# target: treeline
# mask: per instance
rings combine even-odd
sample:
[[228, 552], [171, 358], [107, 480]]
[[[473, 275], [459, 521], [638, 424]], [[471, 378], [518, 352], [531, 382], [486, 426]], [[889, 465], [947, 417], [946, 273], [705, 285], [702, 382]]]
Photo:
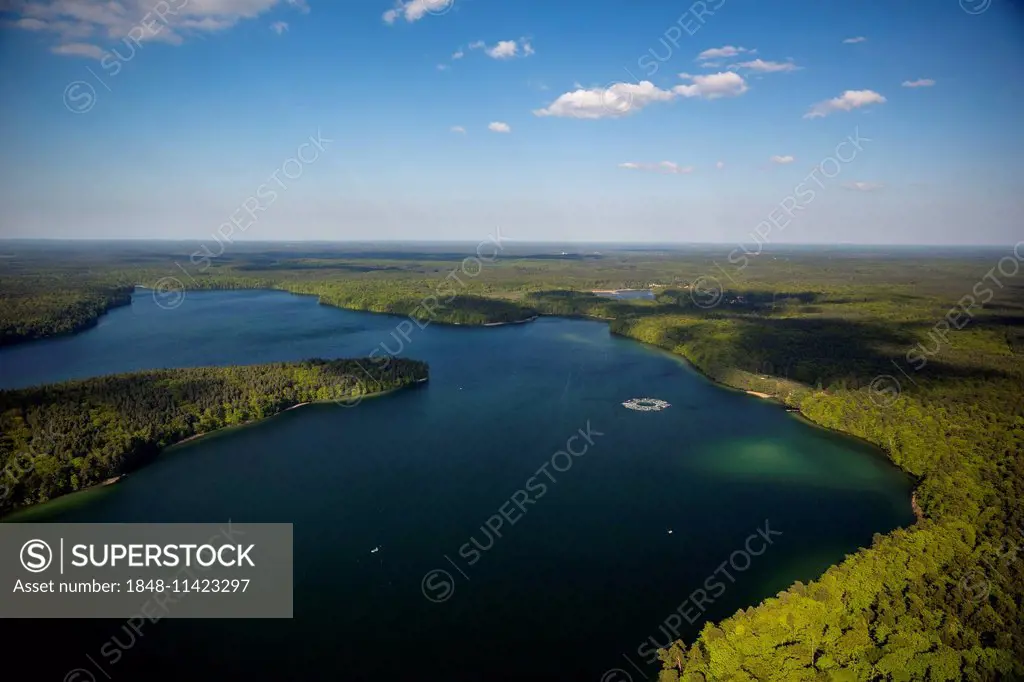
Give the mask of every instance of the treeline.
[[885, 315], [900, 313], [905, 302], [926, 297], [944, 305], [956, 300], [1003, 254], [900, 254], [842, 251], [781, 250], [771, 257], [751, 258], [727, 277], [716, 265], [717, 252], [689, 247], [680, 250], [613, 248], [581, 258], [514, 248], [509, 244], [494, 262], [484, 263], [476, 277], [466, 275], [478, 266], [463, 259], [476, 255], [471, 247], [464, 253], [402, 249], [358, 252], [344, 245], [322, 245], [312, 249], [238, 243], [208, 244], [216, 255], [199, 261], [193, 257], [203, 245], [178, 242], [56, 242], [48, 244], [22, 244], [0, 241], [0, 345], [82, 330], [110, 307], [125, 303], [133, 285], [178, 280], [186, 288], [269, 288], [324, 295], [324, 303], [362, 310], [410, 315], [424, 296], [457, 293], [458, 299], [437, 312], [436, 321], [465, 324], [512, 321], [532, 317], [531, 303], [523, 298], [538, 291], [643, 288], [654, 282], [669, 287], [659, 291], [658, 302], [693, 309], [687, 286], [701, 278], [718, 277], [737, 291], [725, 291], [719, 309], [776, 309], [775, 292], [817, 292], [847, 299], [880, 298], [871, 313]]
[[[867, 439], [887, 451], [894, 462], [920, 478], [916, 496], [927, 517], [912, 527], [876, 538], [871, 548], [860, 551], [809, 585], [799, 583], [775, 597], [716, 624], [707, 623], [691, 647], [681, 640], [664, 652], [660, 682], [728, 680], [986, 680], [1024, 679], [1024, 552], [1024, 362], [1007, 347], [986, 347], [977, 341], [990, 336], [985, 319], [918, 373], [907, 367], [910, 380], [896, 370], [882, 349], [917, 337], [901, 325], [865, 324], [853, 309], [837, 306], [828, 319], [762, 319], [752, 316], [657, 315], [613, 321], [613, 331], [681, 354], [710, 376], [729, 385], [772, 393], [816, 423]], [[890, 376], [881, 387], [874, 378], [881, 375]]]
[[[192, 262], [199, 245], [127, 243], [6, 247], [11, 253], [0, 253], [0, 346], [85, 329], [111, 307], [128, 303], [133, 285], [213, 289], [275, 289], [319, 295], [323, 303], [351, 309], [428, 318], [421, 305], [426, 299], [436, 322], [467, 325], [517, 321], [542, 313], [610, 318], [631, 314], [629, 307], [652, 306], [652, 301], [612, 302], [588, 294], [591, 289], [642, 288], [657, 282], [657, 306], [698, 311], [687, 287], [710, 274], [723, 277], [706, 254], [679, 252], [610, 251], [599, 258], [570, 259], [534, 254], [503, 258], [478, 266], [455, 253], [363, 253], [357, 257], [343, 249], [325, 247], [315, 251], [259, 250], [232, 243], [206, 262]], [[793, 252], [783, 260], [753, 259], [740, 275], [741, 285], [728, 280], [717, 310], [775, 312], [784, 305], [802, 302], [801, 313], [813, 313], [816, 303], [826, 294], [835, 299], [879, 299], [870, 312], [889, 316], [912, 297], [931, 296], [934, 302], [955, 300], [976, 281], [977, 271], [987, 260], [935, 258], [907, 258], [873, 261], [856, 254], [824, 260], [816, 254]], [[431, 295], [443, 303], [454, 294], [455, 299], [435, 307]]]
[[300, 403], [330, 401], [350, 402], [361, 396], [410, 385], [429, 376], [426, 363], [391, 357], [388, 363], [374, 363], [369, 360], [310, 360], [294, 363], [157, 370], [93, 378], [0, 393], [0, 515], [18, 507], [45, 501], [101, 482], [137, 468], [156, 455], [161, 448], [199, 434], [268, 417]]
[[[505, 299], [452, 290], [452, 285], [441, 286], [437, 283], [414, 280], [373, 280], [307, 281], [233, 276], [201, 277], [183, 284], [186, 293], [201, 290], [276, 289], [301, 294], [317, 295], [322, 304], [353, 310], [400, 315], [441, 324], [477, 325], [516, 322], [535, 316], [538, 310]], [[95, 325], [99, 317], [113, 307], [130, 304], [134, 286], [109, 284], [106, 288], [94, 283], [87, 288], [69, 290], [52, 288], [52, 282], [36, 282], [32, 288], [21, 282], [16, 289], [0, 284], [0, 346], [81, 331]], [[143, 280], [152, 285], [158, 280]]]
[[439, 283], [396, 280], [335, 282], [309, 286], [290, 284], [284, 288], [297, 293], [317, 293], [322, 304], [349, 309], [409, 316], [419, 320], [447, 324], [475, 325], [516, 322], [527, 319], [537, 314], [535, 309], [498, 298], [490, 298], [461, 292], [458, 283], [448, 282], [443, 286]]
[[645, 305], [649, 305], [646, 301], [638, 300], [626, 302], [585, 292], [570, 290], [550, 290], [527, 294], [524, 298], [530, 305], [547, 315], [571, 317], [590, 317], [606, 319], [612, 319], [622, 315], [634, 313]]
[[3, 293], [3, 301], [0, 305], [0, 347], [25, 341], [77, 332], [95, 325], [97, 318], [111, 308], [130, 303], [132, 287], [116, 287], [109, 289], [81, 288], [77, 289], [49, 288], [26, 290], [0, 284], [0, 289]]

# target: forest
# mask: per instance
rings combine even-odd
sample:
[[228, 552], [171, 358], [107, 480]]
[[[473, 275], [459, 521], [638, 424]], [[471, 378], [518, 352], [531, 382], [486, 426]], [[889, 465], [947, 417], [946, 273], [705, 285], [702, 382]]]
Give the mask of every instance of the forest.
[[3, 293], [2, 314], [0, 318], [0, 347], [29, 340], [77, 332], [94, 325], [99, 317], [113, 307], [130, 303], [133, 287], [114, 286], [109, 288], [95, 287], [91, 285], [78, 288], [60, 282], [44, 281], [5, 281], [0, 278], [0, 289]]
[[[962, 295], [958, 282], [969, 281], [981, 267], [992, 267], [987, 253], [849, 250], [837, 255], [806, 247], [751, 261], [748, 266], [728, 277], [720, 272], [721, 247], [656, 248], [581, 248], [571, 252], [538, 245], [504, 245], [501, 253], [488, 262], [475, 257], [477, 244], [444, 244], [412, 247], [347, 244], [309, 246], [254, 243], [219, 245], [221, 254], [193, 265], [197, 245], [174, 242], [0, 242], [0, 343], [11, 344], [85, 329], [112, 306], [126, 304], [135, 285], [184, 294], [205, 289], [277, 289], [318, 296], [321, 303], [357, 310], [404, 315], [448, 324], [483, 324], [526, 320], [537, 314], [579, 315], [608, 319], [637, 313], [637, 307], [649, 307], [643, 312], [697, 310], [687, 289], [695, 279], [713, 272], [729, 286], [722, 307], [778, 308], [777, 292], [793, 297], [830, 297], [857, 304], [857, 313], [890, 316], [907, 310], [916, 314], [925, 303], [938, 313], [944, 300]], [[644, 288], [653, 285], [657, 296], [656, 307], [642, 301], [623, 303], [591, 295], [591, 289]], [[746, 303], [735, 302], [742, 293], [749, 295]]]
[[266, 418], [302, 403], [334, 401], [346, 405], [361, 397], [406, 386], [429, 377], [426, 363], [393, 357], [386, 364], [362, 360], [322, 360], [242, 366], [171, 369], [122, 374], [0, 392], [0, 517], [16, 508], [38, 503], [127, 474], [152, 460], [165, 447], [197, 435]]
[[[612, 332], [677, 353], [710, 378], [728, 386], [767, 393], [814, 423], [871, 441], [918, 481], [915, 497], [922, 516], [913, 526], [880, 536], [814, 581], [797, 585], [717, 623], [707, 623], [694, 642], [678, 641], [662, 653], [661, 682], [739, 680], [1024, 680], [1024, 556], [1024, 333], [1024, 272], [979, 286], [1009, 250], [770, 247], [741, 267], [729, 267], [724, 247], [597, 247], [577, 250], [529, 245], [510, 247], [473, 277], [462, 271], [474, 245], [407, 248], [339, 245], [318, 248], [234, 245], [202, 272], [181, 273], [175, 263], [190, 263], [184, 245], [83, 249], [8, 244], [0, 280], [0, 328], [12, 342], [69, 330], [103, 310], [88, 305], [97, 292], [114, 300], [135, 282], [148, 285], [173, 275], [188, 289], [265, 287], [318, 295], [322, 304], [413, 316], [431, 296], [442, 303], [428, 319], [471, 324], [526, 319], [537, 313], [606, 319]], [[124, 469], [110, 460], [128, 443], [170, 442], [193, 431], [166, 415], [161, 433], [141, 414], [110, 449], [106, 443], [39, 462], [46, 481], [33, 479], [27, 489], [41, 495], [83, 487], [82, 471], [92, 471], [91, 484]], [[4, 394], [3, 453], [25, 452], [42, 428], [29, 419], [28, 393]], [[101, 432], [114, 407], [85, 412], [58, 400], [60, 431]], [[593, 295], [592, 289], [651, 288], [655, 300], [616, 300]], [[947, 322], [965, 296], [979, 298], [963, 326]], [[709, 280], [719, 284], [710, 301], [703, 296]], [[116, 378], [94, 380], [114, 392]], [[206, 418], [206, 405], [183, 420]], [[32, 391], [69, 391], [65, 385]]]
[[[661, 654], [665, 667], [659, 679], [664, 682], [718, 680], [968, 680], [1017, 679], [1022, 675], [1024, 563], [1018, 553], [1024, 541], [1024, 514], [1019, 503], [1024, 492], [1024, 361], [1006, 345], [989, 354], [972, 348], [979, 340], [958, 340], [942, 354], [942, 362], [925, 368], [895, 394], [873, 391], [872, 378], [896, 370], [869, 346], [898, 340], [899, 332], [891, 328], [865, 329], [837, 318], [810, 322], [800, 317], [785, 322], [734, 315], [711, 320], [681, 315], [637, 318], [613, 323], [615, 332], [677, 352], [711, 377], [726, 384], [770, 393], [817, 424], [865, 438], [885, 450], [894, 462], [920, 479], [916, 497], [926, 516], [912, 527], [876, 537], [871, 547], [851, 556], [808, 585], [801, 584], [717, 624], [706, 624], [695, 643], [678, 642]], [[985, 337], [984, 323], [967, 334]]]

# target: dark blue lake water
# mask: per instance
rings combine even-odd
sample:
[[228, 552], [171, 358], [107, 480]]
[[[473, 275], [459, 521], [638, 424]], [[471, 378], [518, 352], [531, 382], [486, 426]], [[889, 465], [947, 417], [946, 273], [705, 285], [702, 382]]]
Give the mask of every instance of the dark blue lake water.
[[[431, 364], [429, 384], [347, 408], [319, 404], [177, 447], [116, 486], [88, 491], [30, 510], [20, 521], [111, 522], [286, 522], [295, 524], [295, 618], [289, 621], [161, 620], [130, 643], [119, 621], [21, 623], [6, 643], [15, 650], [43, 637], [62, 644], [49, 660], [32, 663], [35, 679], [57, 679], [76, 666], [92, 671], [97, 679], [402, 680], [600, 680], [606, 669], [621, 668], [637, 680], [657, 675], [647, 651], [669, 640], [659, 626], [716, 572], [725, 589], [682, 610], [695, 622], [676, 627], [689, 642], [706, 619], [719, 619], [801, 580], [810, 580], [879, 533], [911, 523], [910, 482], [875, 450], [857, 441], [811, 427], [774, 405], [712, 384], [668, 354], [610, 334], [604, 323], [550, 318], [499, 328], [431, 327], [393, 336], [399, 318], [318, 306], [316, 299], [269, 291], [191, 293], [177, 310], [161, 310], [146, 291], [83, 334], [0, 350], [0, 386], [7, 388], [146, 368], [255, 363], [317, 357], [363, 357], [381, 345]], [[666, 400], [671, 406], [661, 411], [629, 411], [621, 403], [640, 396]], [[570, 443], [580, 457], [556, 455], [581, 428], [591, 436]], [[121, 656], [101, 652], [115, 635]], [[755, 539], [768, 523], [771, 545]]]

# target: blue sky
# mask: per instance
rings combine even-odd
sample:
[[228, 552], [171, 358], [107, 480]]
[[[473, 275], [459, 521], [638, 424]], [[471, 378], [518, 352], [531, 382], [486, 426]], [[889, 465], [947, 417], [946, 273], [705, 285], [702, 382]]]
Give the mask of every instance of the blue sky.
[[[206, 239], [235, 215], [235, 239], [288, 240], [484, 239], [496, 226], [513, 239], [752, 243], [751, 232], [790, 197], [788, 219], [773, 224], [771, 243], [1013, 244], [1024, 237], [1024, 137], [1019, 123], [1024, 96], [1024, 12], [1007, 0], [798, 2], [623, 0], [165, 0], [13, 0], [0, 15], [0, 141], [6, 162], [0, 171], [0, 237], [33, 237]], [[837, 145], [858, 136], [860, 149]]]

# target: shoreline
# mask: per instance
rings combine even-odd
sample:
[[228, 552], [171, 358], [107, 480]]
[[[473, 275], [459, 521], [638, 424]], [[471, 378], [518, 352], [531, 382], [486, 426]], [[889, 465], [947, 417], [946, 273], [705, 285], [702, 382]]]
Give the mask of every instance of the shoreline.
[[528, 318], [520, 320], [516, 320], [507, 322], [496, 322], [484, 323], [480, 326], [489, 327], [494, 327], [511, 325], [518, 324], [523, 324], [535, 321], [540, 315], [535, 315]]
[[918, 502], [917, 497], [917, 490], [915, 489], [911, 497], [911, 507], [914, 514], [918, 522], [924, 521], [926, 517]]
[[[410, 319], [418, 322], [423, 320], [404, 313], [372, 310], [364, 308], [348, 307], [324, 301], [321, 294], [297, 291], [276, 285], [267, 287], [211, 287], [185, 291], [207, 292], [226, 291], [261, 291], [282, 292], [297, 296], [308, 296], [317, 298], [317, 304], [342, 310]], [[136, 284], [133, 291], [129, 292], [127, 301], [115, 303], [102, 310], [93, 318], [86, 321], [74, 329], [62, 332], [38, 336], [16, 338], [0, 343], [0, 347], [14, 346], [56, 338], [73, 336], [88, 331], [98, 325], [100, 320], [112, 311], [117, 308], [131, 305], [131, 297], [138, 292], [134, 290], [153, 291], [153, 289], [142, 284]], [[428, 324], [451, 326], [482, 327], [494, 327], [533, 322], [545, 313], [538, 312], [526, 319], [503, 322], [491, 322], [471, 323], [451, 322], [439, 320], [429, 320]], [[645, 290], [618, 290], [622, 291], [647, 291]], [[594, 318], [598, 319], [613, 319], [611, 318]]]
[[[411, 320], [418, 325], [425, 320], [421, 318], [415, 318], [410, 314], [397, 312], [381, 311], [363, 308], [348, 307], [325, 301], [316, 294], [305, 294], [298, 292], [293, 292], [286, 289], [273, 289], [273, 291], [281, 291], [295, 295], [303, 295], [318, 296], [318, 305], [335, 308], [340, 310], [401, 318]], [[538, 312], [530, 317], [519, 320], [500, 322], [480, 322], [466, 323], [450, 321], [427, 319], [421, 329], [431, 325], [474, 327], [495, 327], [516, 324], [523, 324], [534, 321], [540, 317], [543, 313]], [[224, 289], [228, 290], [243, 290], [241, 289]]]
[[742, 389], [749, 395], [755, 396], [764, 399], [776, 399], [777, 397], [773, 395], [767, 393], [746, 389]]
[[[326, 401], [309, 401], [298, 403], [262, 418], [225, 426], [211, 431], [197, 433], [180, 440], [158, 447], [156, 456], [158, 457], [168, 451], [204, 437], [222, 434], [233, 429], [255, 426], [303, 406], [315, 405], [337, 404], [336, 399]], [[129, 476], [129, 473], [122, 473], [85, 487], [58, 496], [42, 502], [38, 502], [27, 506], [12, 509], [0, 518], [0, 523], [4, 522], [9, 518], [26, 511], [83, 493], [113, 486]], [[425, 377], [406, 385], [355, 397], [351, 406], [356, 405], [364, 399], [384, 396], [402, 390], [427, 382], [430, 377]]]
[[[614, 335], [654, 348], [684, 362], [687, 367], [715, 386], [729, 390], [738, 391], [764, 399], [772, 400], [787, 408], [787, 414], [791, 414], [796, 419], [810, 426], [851, 439], [874, 450], [876, 455], [883, 457], [886, 462], [908, 477], [912, 481], [911, 508], [918, 523], [928, 518], [917, 502], [917, 491], [922, 479], [897, 464], [889, 453], [879, 445], [854, 434], [817, 423], [798, 408], [787, 402], [782, 398], [732, 385], [716, 379], [709, 375], [684, 355], [659, 345], [648, 343], [630, 336], [612, 331]], [[915, 523], [905, 527], [910, 529]]]
[[180, 445], [199, 438], [213, 432], [201, 432], [185, 438], [185, 439], [172, 443], [164, 447], [172, 447], [175, 445]]
[[[319, 405], [338, 404], [341, 400], [325, 400], [323, 401], [311, 401], [301, 402], [261, 418], [240, 423], [224, 426], [214, 430], [195, 434], [161, 447], [158, 452], [162, 452], [207, 436], [220, 434], [232, 429], [253, 426], [267, 421], [290, 411], [309, 405]], [[368, 398], [380, 397], [415, 386], [428, 381], [428, 378], [419, 379], [409, 384], [382, 391], [364, 394], [351, 398], [352, 406]], [[124, 475], [116, 477], [121, 479]]]
[[[918, 478], [895, 463], [887, 452], [878, 445], [850, 433], [824, 426], [815, 422], [780, 397], [736, 386], [714, 379], [698, 367], [686, 356], [659, 345], [645, 342], [625, 334], [619, 334], [610, 330], [611, 333], [638, 343], [656, 348], [684, 361], [691, 369], [714, 385], [731, 390], [737, 390], [764, 400], [772, 400], [788, 408], [786, 412], [791, 412], [802, 421], [810, 425], [857, 440], [870, 446], [880, 452], [888, 462], [913, 479]], [[403, 314], [344, 307], [324, 302], [318, 294], [293, 291], [277, 286], [252, 289], [236, 287], [203, 289], [202, 291], [247, 291], [254, 290], [279, 291], [300, 296], [317, 296], [318, 304], [355, 312], [403, 317], [409, 317]], [[583, 319], [606, 323], [615, 319], [585, 314], [551, 314], [539, 312], [529, 318], [510, 322], [499, 322], [464, 325], [457, 323], [431, 322], [444, 325], [494, 327], [531, 322], [543, 316], [568, 319]], [[251, 425], [305, 405], [330, 403], [336, 401], [319, 401], [293, 405], [263, 419], [220, 428], [214, 431], [195, 434], [184, 439], [164, 446], [161, 451], [234, 427]], [[44, 340], [58, 336], [74, 335], [87, 329], [80, 329], [68, 333], [15, 341], [12, 345]], [[631, 291], [649, 291], [649, 289], [619, 289], [615, 290], [590, 290], [595, 294]], [[388, 391], [368, 394], [359, 397], [360, 402], [363, 398], [375, 397], [407, 387], [399, 387]], [[916, 501], [916, 485], [912, 497], [912, 506], [915, 512], [921, 511], [921, 518], [925, 518]], [[97, 320], [119, 306], [115, 305], [101, 312], [90, 326], [94, 326]], [[135, 288], [148, 289], [137, 284]], [[411, 386], [420, 383], [426, 379], [417, 381]]]
[[131, 305], [131, 297], [135, 295], [133, 291], [128, 293], [126, 301], [116, 300], [109, 302], [95, 316], [84, 321], [70, 329], [48, 334], [32, 336], [17, 336], [0, 340], [0, 348], [6, 348], [36, 342], [74, 336], [89, 331], [99, 325], [101, 319], [115, 309]]

